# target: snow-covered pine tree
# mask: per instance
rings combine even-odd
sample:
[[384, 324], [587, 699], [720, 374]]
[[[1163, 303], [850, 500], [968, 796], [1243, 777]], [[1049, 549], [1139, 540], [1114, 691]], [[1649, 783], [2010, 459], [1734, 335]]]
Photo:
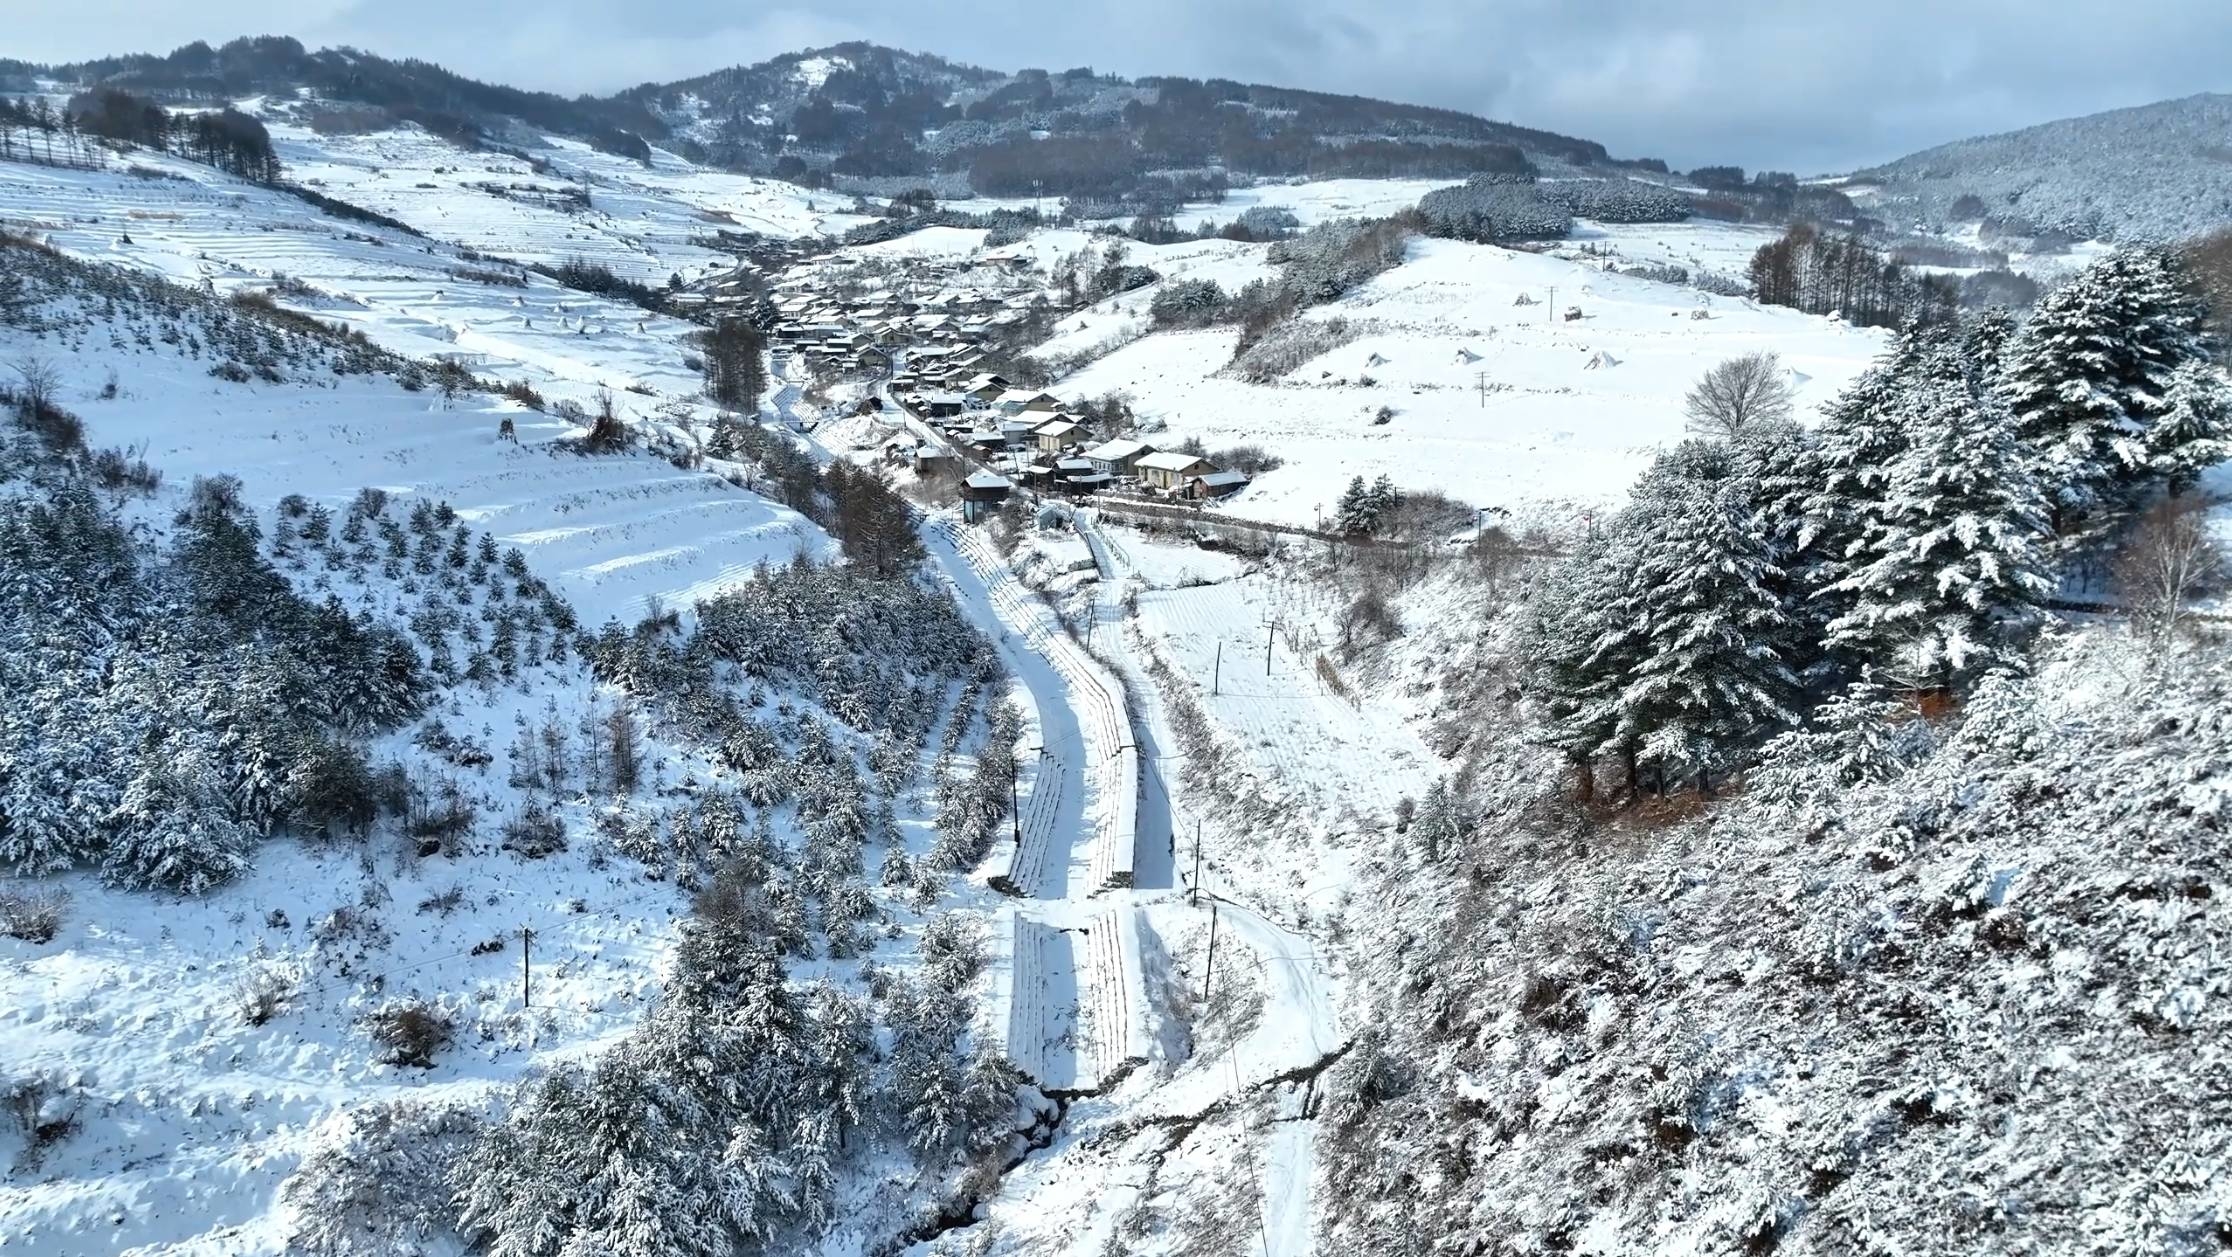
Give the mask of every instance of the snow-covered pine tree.
[[1438, 779], [1429, 786], [1408, 829], [1411, 844], [1421, 862], [1427, 864], [1439, 864], [1455, 852], [1469, 828], [1469, 820], [1464, 814], [1461, 801], [1446, 779]]
[[1377, 515], [1371, 489], [1361, 475], [1356, 475], [1338, 500], [1333, 521], [1333, 531], [1350, 536], [1369, 534], [1377, 528]]
[[1749, 778], [1748, 788], [1762, 797], [1789, 805], [1823, 804], [1837, 797], [1843, 788], [1890, 780], [1921, 759], [1931, 748], [1930, 728], [1914, 707], [1872, 676], [1864, 676], [1822, 702], [1812, 712], [1805, 727], [1778, 736], [1763, 749], [1761, 767]]
[[2174, 494], [2189, 491], [2204, 471], [2232, 456], [2232, 393], [2220, 368], [2198, 357], [2180, 364], [2173, 372], [2146, 435], [2148, 466]]
[[1797, 562], [1812, 593], [1809, 608], [1811, 622], [1822, 626], [1850, 610], [1850, 598], [1834, 588], [1851, 572], [1861, 546], [1880, 520], [1889, 494], [1888, 469], [1911, 442], [1902, 406], [1925, 357], [1945, 349], [1944, 331], [1933, 326], [1902, 330], [1889, 349], [1836, 400], [1814, 432], [1811, 493], [1807, 501]]
[[1611, 540], [1631, 552], [1612, 609], [1614, 620], [1637, 627], [1641, 645], [1614, 701], [1617, 740], [1635, 747], [1664, 780], [1694, 777], [1701, 788], [1778, 728], [1795, 721], [1799, 685], [1791, 665], [1793, 625], [1781, 591], [1783, 575], [1766, 543], [1750, 526], [1754, 488], [1741, 481], [1741, 462], [1725, 443], [1689, 440], [1663, 455], [1639, 482]]
[[1994, 667], [2021, 666], [2020, 645], [2037, 621], [2040, 601], [2051, 592], [2043, 550], [2048, 518], [2009, 412], [1996, 396], [1979, 390], [1958, 353], [1941, 351], [1926, 357], [1899, 409], [1911, 443], [1888, 467], [1886, 502], [1852, 557], [1849, 573], [1830, 589], [1848, 600], [1846, 610], [1828, 625], [1829, 644], [1871, 661], [1884, 676], [1922, 690], [1964, 685]]
[[239, 875], [248, 867], [252, 836], [233, 817], [227, 804], [216, 750], [202, 734], [181, 731], [146, 753], [108, 819], [110, 837], [102, 871], [109, 881], [130, 888], [162, 888], [197, 896]]
[[2073, 539], [2090, 535], [2106, 518], [2128, 507], [2156, 478], [2149, 435], [2180, 366], [2207, 357], [2202, 305], [2182, 285], [2179, 264], [2171, 253], [2149, 246], [2117, 249], [2044, 296], [2006, 358], [2005, 393], [2021, 438], [2038, 457], [2037, 475], [2047, 495], [2054, 532]]
[[1616, 620], [1610, 613], [1614, 590], [1621, 582], [1620, 563], [1626, 552], [1616, 547], [1596, 546], [1547, 567], [1530, 588], [1517, 629], [1519, 657], [1529, 661], [1529, 690], [1541, 705], [1546, 740], [1565, 755], [1578, 774], [1581, 799], [1587, 803], [1596, 795], [1594, 758], [1613, 748], [1617, 716], [1612, 702], [1641, 647], [1637, 626]]
[[1993, 305], [1969, 319], [1962, 326], [1962, 352], [1971, 374], [1981, 387], [1997, 389], [2002, 386], [2009, 346], [2015, 341], [2020, 327], [2005, 306]]

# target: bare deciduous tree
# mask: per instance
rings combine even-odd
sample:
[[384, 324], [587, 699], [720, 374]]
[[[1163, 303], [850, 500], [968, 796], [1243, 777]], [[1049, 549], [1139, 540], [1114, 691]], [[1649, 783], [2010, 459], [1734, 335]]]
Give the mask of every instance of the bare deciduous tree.
[[1784, 378], [1779, 356], [1772, 352], [1760, 352], [1729, 359], [1710, 369], [1688, 395], [1685, 408], [1691, 430], [1713, 437], [1732, 437], [1767, 423], [1788, 418], [1791, 412], [1791, 392]]
[[61, 385], [60, 373], [51, 361], [31, 355], [13, 363], [12, 369], [19, 381], [13, 392], [19, 414], [29, 423], [53, 407]]
[[2188, 497], [2161, 500], [2133, 523], [2111, 571], [2115, 586], [2150, 653], [2158, 656], [2173, 643], [2189, 621], [2188, 603], [2222, 585], [2231, 572], [2224, 554], [2209, 533], [2206, 519], [2207, 501]]

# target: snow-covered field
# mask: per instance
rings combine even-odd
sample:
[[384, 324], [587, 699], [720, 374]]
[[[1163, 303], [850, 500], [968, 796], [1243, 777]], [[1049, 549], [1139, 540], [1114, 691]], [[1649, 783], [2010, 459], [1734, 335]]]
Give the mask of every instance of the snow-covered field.
[[[1360, 335], [1264, 386], [1223, 375], [1238, 333], [1228, 328], [1155, 333], [1125, 344], [1057, 383], [1065, 397], [1128, 393], [1142, 418], [1167, 425], [1158, 442], [1198, 437], [1213, 451], [1240, 443], [1259, 445], [1285, 463], [1220, 508], [1237, 515], [1308, 526], [1328, 514], [1351, 477], [1387, 475], [1405, 489], [1438, 489], [1465, 503], [1512, 508], [1551, 500], [1614, 501], [1654, 452], [1684, 435], [1683, 397], [1703, 371], [1726, 358], [1766, 349], [1779, 353], [1802, 415], [1833, 399], [1882, 347], [1882, 334], [1826, 319], [1600, 270], [1581, 261], [1453, 241], [1418, 240], [1406, 262], [1305, 318], [1347, 320]], [[1669, 258], [1749, 256], [1742, 236], [1704, 226], [1651, 228], [1646, 238]], [[1141, 290], [1071, 319], [1051, 347], [1066, 351], [1092, 343], [1107, 321], [1140, 319], [1153, 290]], [[1171, 253], [1176, 274], [1191, 264], [1209, 272], [1206, 243], [1132, 250], [1148, 266]], [[1214, 266], [1237, 278], [1246, 264], [1219, 256]]]
[[[688, 279], [732, 264], [733, 256], [690, 242], [723, 231], [778, 237], [837, 235], [864, 220], [844, 212], [849, 202], [833, 193], [814, 194], [793, 185], [699, 167], [662, 150], [654, 150], [650, 167], [554, 136], [532, 154], [547, 164], [541, 172], [520, 158], [501, 152], [468, 152], [414, 127], [357, 135], [321, 136], [299, 125], [274, 124], [273, 138], [292, 178], [332, 196], [409, 224], [430, 236], [521, 261], [555, 264], [576, 258], [606, 266], [625, 278], [658, 285], [676, 272]], [[562, 209], [567, 194], [587, 194], [587, 209]]]

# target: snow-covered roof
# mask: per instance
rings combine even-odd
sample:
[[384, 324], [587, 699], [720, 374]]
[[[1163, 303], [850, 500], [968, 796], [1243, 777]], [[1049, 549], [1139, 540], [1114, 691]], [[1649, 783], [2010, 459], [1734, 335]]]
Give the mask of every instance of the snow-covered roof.
[[1189, 477], [1189, 479], [1210, 487], [1222, 487], [1230, 485], [1246, 485], [1250, 478], [1243, 472], [1226, 470], [1209, 472]]
[[1060, 437], [1079, 430], [1079, 425], [1072, 421], [1057, 417], [1030, 429], [1034, 435]]
[[1144, 453], [1151, 453], [1153, 448], [1146, 443], [1132, 439], [1115, 439], [1103, 443], [1086, 452], [1085, 457], [1098, 461], [1115, 462], [1125, 460]]
[[991, 472], [980, 470], [972, 473], [965, 478], [965, 483], [969, 488], [981, 490], [998, 490], [1008, 489], [1013, 486], [1007, 479]]
[[1180, 473], [1189, 472], [1207, 463], [1201, 456], [1174, 451], [1162, 451], [1142, 456], [1137, 465], [1142, 468]]

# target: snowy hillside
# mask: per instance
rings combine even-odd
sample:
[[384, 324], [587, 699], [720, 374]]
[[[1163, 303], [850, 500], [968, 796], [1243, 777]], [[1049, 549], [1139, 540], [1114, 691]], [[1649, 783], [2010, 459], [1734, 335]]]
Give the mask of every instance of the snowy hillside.
[[2052, 122], [2014, 132], [1947, 143], [1853, 175], [1843, 187], [1872, 212], [1904, 228], [1906, 218], [1937, 226], [1988, 216], [2009, 221], [2012, 236], [2051, 230], [2082, 238], [2174, 241], [2232, 221], [2232, 95], [2198, 96]]
[[[121, 83], [314, 73], [313, 87], [159, 121], [152, 143], [0, 151], [0, 1247], [44, 1254], [979, 1257], [2205, 1252], [2232, 1234], [2219, 1036], [2227, 992], [2225, 702], [2232, 385], [2178, 255], [2101, 245], [2016, 263], [2070, 273], [2022, 318], [1936, 305], [1894, 334], [1733, 295], [1769, 227], [1588, 221], [1516, 248], [1493, 180], [1411, 214], [1448, 160], [1600, 163], [1595, 147], [1446, 113], [1232, 84], [987, 71], [851, 44], [598, 102], [521, 94], [367, 58], [364, 83], [441, 88], [475, 118], [348, 103], [346, 58], [271, 42], [101, 65]], [[1231, 191], [1158, 167], [1154, 211], [913, 219], [900, 195], [869, 225], [852, 199], [712, 168], [808, 155], [857, 170], [936, 151], [945, 175], [1007, 178], [1006, 208], [1037, 200], [1019, 160], [1194, 117], [1193, 110], [1419, 176], [1269, 181]]]
[[[283, 297], [341, 317], [338, 327], [70, 261], [9, 240], [10, 325], [0, 335], [12, 391], [38, 387], [42, 414], [74, 414], [91, 446], [114, 449], [117, 557], [141, 576], [32, 599], [54, 531], [26, 506], [73, 501], [69, 425], [7, 430], [9, 525], [34, 531], [10, 553], [5, 858], [38, 879], [9, 886], [5, 961], [9, 1176], [0, 1204], [5, 1232], [43, 1253], [345, 1251], [368, 1226], [407, 1251], [438, 1243], [407, 1204], [342, 1203], [362, 1156], [458, 1153], [519, 1080], [569, 1061], [646, 1052], [644, 1014], [689, 989], [687, 947], [716, 937], [701, 890], [725, 886], [741, 849], [774, 866], [728, 892], [748, 917], [775, 896], [807, 1023], [895, 1035], [926, 1069], [958, 1050], [981, 979], [982, 884], [949, 883], [928, 787], [969, 769], [994, 703], [949, 604], [918, 628], [895, 605], [853, 632], [910, 699], [872, 714], [788, 646], [755, 650], [723, 692], [782, 708], [780, 721], [698, 707], [686, 722], [660, 697], [615, 683], [651, 645], [623, 629], [658, 607], [744, 609], [726, 597], [758, 580], [783, 584], [797, 642], [850, 622], [814, 608], [867, 590], [799, 588], [835, 544], [798, 512], [647, 451], [588, 454], [577, 446], [608, 379], [651, 440], [689, 426], [686, 409], [655, 414], [647, 376], [684, 389], [672, 338], [579, 294], [498, 286], [426, 320], [455, 257], [391, 236], [344, 232], [280, 197], [8, 167], [11, 228], [42, 225], [55, 245], [240, 292], [287, 269]], [[303, 784], [278, 784], [261, 828], [236, 819], [252, 795], [237, 747], [278, 710], [227, 696], [230, 663], [165, 644], [163, 624], [223, 647], [211, 578], [236, 569], [284, 607], [325, 605], [412, 649], [415, 698], [301, 744], [369, 775], [367, 812], [313, 823]], [[840, 1246], [906, 1230], [946, 1187], [934, 1167], [918, 1192], [882, 1186], [883, 1167], [911, 1161], [904, 1138], [762, 1223], [825, 1231], [841, 1212]], [[102, 799], [195, 799], [192, 829], [151, 829], [146, 856], [87, 855], [134, 832]], [[386, 350], [455, 352], [456, 336], [540, 407], [440, 385], [440, 369]], [[73, 661], [156, 659], [150, 673], [20, 672], [25, 641], [88, 634]], [[974, 1083], [966, 1118], [978, 1142], [1004, 1139], [1012, 1098]], [[941, 929], [956, 960], [917, 981], [931, 915], [960, 909]], [[931, 1000], [894, 1021], [872, 1010], [860, 962], [873, 957], [878, 1001]], [[272, 749], [285, 783], [304, 773], [288, 733]], [[252, 657], [280, 668], [286, 611]], [[101, 740], [138, 738], [166, 754], [151, 765]], [[853, 774], [874, 748], [880, 784], [870, 793]], [[74, 609], [98, 593], [111, 610], [98, 625]], [[919, 1143], [930, 1166], [958, 1125]], [[600, 314], [628, 333], [597, 335]]]
[[[1769, 349], [1780, 354], [1802, 411], [1832, 400], [1880, 348], [1879, 335], [1830, 320], [1605, 271], [1603, 259], [1552, 257], [1454, 241], [1419, 240], [1402, 264], [1304, 317], [1313, 324], [1342, 326], [1325, 347], [1260, 385], [1229, 372], [1237, 333], [1226, 328], [1161, 332], [1128, 342], [1117, 330], [1145, 331], [1156, 288], [1125, 294], [1068, 319], [1042, 352], [1057, 354], [1114, 343], [1120, 346], [1057, 383], [1069, 397], [1125, 393], [1162, 443], [1197, 438], [1212, 450], [1256, 444], [1284, 461], [1223, 508], [1237, 515], [1303, 525], [1327, 518], [1351, 477], [1387, 475], [1404, 487], [1439, 490], [1465, 503], [1510, 507], [1555, 500], [1608, 502], [1657, 449], [1683, 436], [1682, 397], [1706, 368], [1726, 358]], [[1758, 245], [1764, 232], [1707, 225], [1599, 228], [1588, 242], [1617, 248], [1622, 265], [1680, 258], [1717, 264]], [[1136, 247], [1135, 259], [1174, 278], [1215, 278], [1230, 292], [1266, 274], [1261, 247], [1219, 244]]]

